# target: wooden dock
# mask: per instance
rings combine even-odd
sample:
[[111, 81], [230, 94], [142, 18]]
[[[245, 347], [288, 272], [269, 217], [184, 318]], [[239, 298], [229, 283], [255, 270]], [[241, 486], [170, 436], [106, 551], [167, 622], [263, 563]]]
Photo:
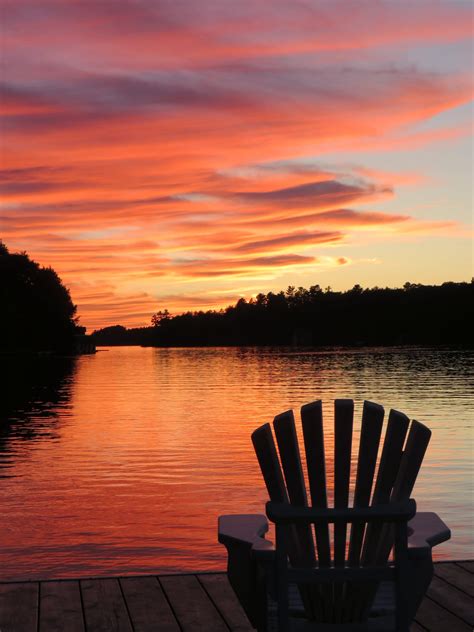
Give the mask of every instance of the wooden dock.
[[[180, 575], [108, 578], [8, 583], [0, 583], [0, 632], [222, 632], [250, 632], [252, 629], [235, 597], [224, 573], [205, 573]], [[413, 632], [426, 630], [434, 632], [471, 632], [474, 625], [474, 561], [444, 562], [435, 564], [435, 576], [412, 627]]]

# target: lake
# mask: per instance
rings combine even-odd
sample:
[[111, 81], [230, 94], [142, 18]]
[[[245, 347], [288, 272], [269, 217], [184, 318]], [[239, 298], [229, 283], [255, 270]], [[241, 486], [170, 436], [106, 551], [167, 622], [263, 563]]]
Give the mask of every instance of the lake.
[[321, 351], [304, 348], [198, 348], [164, 349], [124, 347], [99, 350], [98, 354], [71, 359], [10, 360], [1, 405], [0, 446], [0, 493], [3, 518], [0, 545], [0, 579], [155, 573], [225, 568], [225, 550], [216, 542], [218, 514], [229, 513], [263, 513], [266, 494], [250, 440], [251, 431], [280, 412], [317, 399], [323, 399], [327, 436], [331, 442], [332, 400], [341, 397], [355, 398], [357, 423], [364, 398], [397, 409], [429, 426], [434, 433], [413, 494], [420, 510], [437, 511], [453, 530], [452, 540], [435, 549], [437, 559], [472, 559], [472, 411], [474, 378], [473, 351], [415, 348], [340, 349]]

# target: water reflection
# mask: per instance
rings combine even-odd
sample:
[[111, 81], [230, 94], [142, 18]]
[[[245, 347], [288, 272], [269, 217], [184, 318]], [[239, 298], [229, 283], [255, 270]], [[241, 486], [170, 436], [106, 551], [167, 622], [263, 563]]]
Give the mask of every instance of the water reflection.
[[[118, 348], [49, 368], [30, 367], [22, 384], [22, 368], [11, 372], [9, 388], [23, 393], [23, 401], [10, 408], [10, 425], [2, 427], [0, 462], [9, 479], [2, 482], [0, 496], [7, 519], [0, 546], [3, 580], [8, 578], [137, 573], [224, 568], [224, 551], [216, 544], [216, 516], [221, 513], [262, 513], [266, 495], [250, 441], [250, 432], [278, 412], [323, 398], [327, 437], [331, 440], [332, 399], [353, 396], [358, 420], [366, 398], [403, 411], [433, 428], [433, 438], [415, 490], [420, 509], [438, 511], [453, 527], [454, 539], [440, 549], [443, 558], [470, 558], [471, 455], [472, 388], [474, 380], [472, 352], [453, 350], [402, 349], [336, 350], [319, 352], [309, 349], [160, 349]], [[356, 456], [358, 445], [355, 436], [353, 451]]]
[[7, 369], [3, 374], [2, 383], [2, 396], [0, 400], [0, 479], [14, 474], [7, 473], [15, 464], [15, 456], [19, 451], [18, 446], [14, 450], [8, 443], [23, 441], [30, 442], [45, 439], [53, 440], [58, 438], [58, 427], [67, 416], [67, 412], [70, 407], [71, 391], [75, 376], [76, 364], [76, 357], [59, 357], [35, 355], [31, 354], [12, 355], [6, 361]]

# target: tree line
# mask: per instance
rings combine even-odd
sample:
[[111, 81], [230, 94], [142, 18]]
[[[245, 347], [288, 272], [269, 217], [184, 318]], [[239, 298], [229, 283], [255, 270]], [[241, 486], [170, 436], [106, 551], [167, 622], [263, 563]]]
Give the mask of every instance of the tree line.
[[472, 346], [473, 340], [474, 305], [473, 296], [474, 283], [447, 282], [439, 285], [424, 285], [407, 282], [402, 288], [362, 288], [359, 284], [344, 292], [334, 291], [329, 287], [324, 290], [317, 284], [308, 289], [289, 286], [286, 291], [262, 293], [249, 300], [239, 299], [236, 304], [221, 310], [195, 311], [172, 316], [166, 309], [153, 315], [151, 327], [128, 328], [118, 325], [98, 330], [91, 334], [96, 345], [188, 346], [239, 346], [272, 345], [334, 346], [339, 345], [441, 345], [448, 344]]

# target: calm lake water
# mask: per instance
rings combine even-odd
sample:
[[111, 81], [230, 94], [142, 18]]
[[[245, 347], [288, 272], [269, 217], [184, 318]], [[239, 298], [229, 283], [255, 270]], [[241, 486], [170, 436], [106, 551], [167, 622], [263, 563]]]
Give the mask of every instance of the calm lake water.
[[339, 397], [354, 397], [358, 421], [364, 398], [384, 404], [386, 411], [393, 407], [427, 424], [434, 432], [414, 493], [420, 510], [435, 510], [452, 528], [453, 540], [435, 549], [438, 559], [473, 559], [472, 539], [472, 397], [474, 381], [473, 351], [409, 348], [314, 351], [309, 349], [214, 348], [153, 349], [113, 348], [75, 359], [45, 359], [11, 364], [2, 398], [0, 433], [0, 493], [3, 518], [0, 542], [0, 579], [187, 571], [225, 568], [225, 551], [216, 541], [217, 515], [224, 513], [263, 513], [266, 494], [250, 440], [251, 431], [280, 412], [320, 398], [324, 400], [328, 442], [331, 438], [332, 400]]

